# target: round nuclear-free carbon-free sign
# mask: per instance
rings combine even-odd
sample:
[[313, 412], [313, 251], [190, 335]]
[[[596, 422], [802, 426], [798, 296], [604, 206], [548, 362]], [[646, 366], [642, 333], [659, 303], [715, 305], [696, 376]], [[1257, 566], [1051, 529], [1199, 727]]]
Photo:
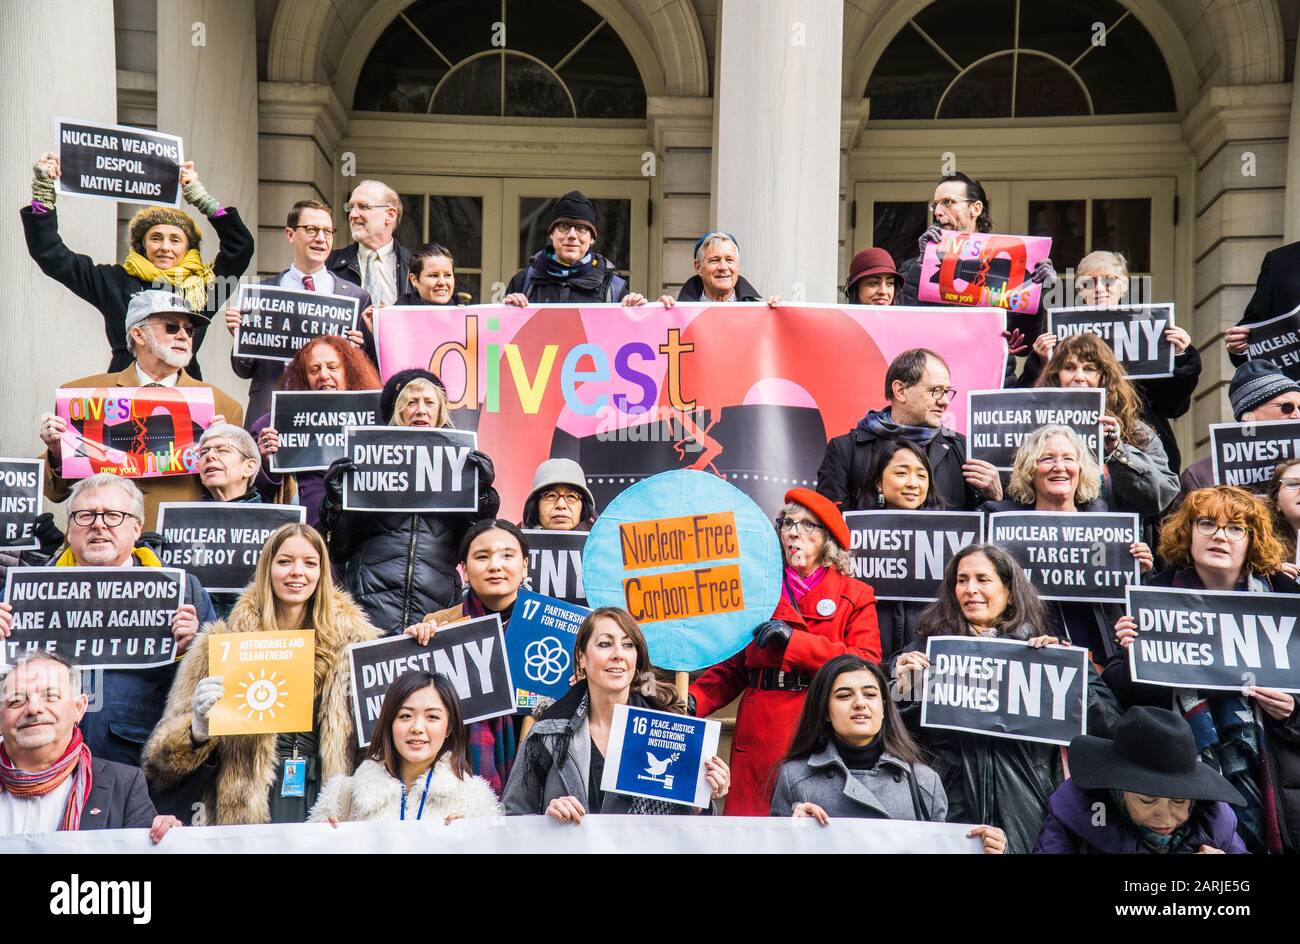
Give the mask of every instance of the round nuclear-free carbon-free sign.
[[655, 666], [674, 671], [691, 671], [714, 665], [739, 651], [752, 637], [753, 627], [771, 617], [779, 598], [782, 566], [780, 545], [771, 522], [752, 499], [716, 475], [692, 470], [665, 472], [640, 481], [615, 498], [594, 524], [583, 550], [583, 573], [589, 606], [619, 606], [629, 611], [646, 635]]

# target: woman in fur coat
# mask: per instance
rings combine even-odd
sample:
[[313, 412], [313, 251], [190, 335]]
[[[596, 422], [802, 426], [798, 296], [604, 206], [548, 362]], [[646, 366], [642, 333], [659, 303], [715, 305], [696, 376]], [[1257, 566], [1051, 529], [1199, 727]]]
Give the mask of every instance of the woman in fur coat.
[[337, 823], [349, 821], [441, 819], [445, 824], [460, 818], [496, 815], [499, 811], [496, 795], [486, 780], [469, 772], [468, 735], [456, 690], [446, 675], [415, 671], [401, 674], [386, 691], [368, 755], [352, 776], [338, 775], [327, 781], [307, 821]]
[[[144, 748], [142, 768], [155, 789], [173, 789], [192, 776], [207, 777], [201, 814], [195, 817], [195, 824], [229, 825], [304, 822], [319, 793], [320, 785], [336, 775], [353, 773], [356, 750], [346, 646], [380, 636], [347, 594], [334, 588], [326, 546], [318, 532], [309, 525], [289, 524], [272, 533], [261, 554], [252, 586], [243, 594], [226, 620], [214, 623], [197, 637], [180, 665], [163, 717]], [[310, 629], [315, 633], [313, 724], [308, 733], [210, 736], [207, 723], [212, 709], [226, 691], [224, 678], [208, 676], [208, 645], [221, 634]]]

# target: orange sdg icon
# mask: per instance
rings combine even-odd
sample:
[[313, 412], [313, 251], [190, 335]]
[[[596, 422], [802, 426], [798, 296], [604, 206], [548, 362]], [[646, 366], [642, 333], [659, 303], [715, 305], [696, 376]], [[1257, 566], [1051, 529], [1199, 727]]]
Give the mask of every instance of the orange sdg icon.
[[314, 633], [310, 631], [225, 633], [211, 636], [208, 641], [209, 674], [224, 679], [225, 694], [214, 707], [209, 722], [210, 732], [215, 735], [302, 732], [311, 730], [314, 674]]

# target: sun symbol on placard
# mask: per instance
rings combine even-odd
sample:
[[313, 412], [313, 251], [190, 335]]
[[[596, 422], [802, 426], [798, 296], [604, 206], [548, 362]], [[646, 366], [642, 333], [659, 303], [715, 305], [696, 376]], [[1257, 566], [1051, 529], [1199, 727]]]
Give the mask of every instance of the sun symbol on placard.
[[238, 708], [246, 721], [251, 721], [255, 714], [259, 723], [267, 714], [272, 718], [276, 717], [275, 709], [284, 709], [286, 704], [281, 700], [284, 693], [280, 687], [287, 684], [287, 680], [277, 678], [278, 673], [272, 671], [269, 677], [263, 668], [258, 676], [249, 670], [248, 681], [239, 681], [240, 691], [236, 693], [236, 701], [242, 703]]

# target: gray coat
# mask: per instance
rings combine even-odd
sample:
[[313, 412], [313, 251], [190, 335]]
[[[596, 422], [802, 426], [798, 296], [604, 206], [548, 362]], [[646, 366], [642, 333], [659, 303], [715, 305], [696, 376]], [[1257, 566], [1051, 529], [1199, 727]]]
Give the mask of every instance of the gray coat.
[[[873, 769], [852, 775], [832, 742], [821, 751], [804, 760], [790, 761], [781, 766], [772, 801], [771, 816], [789, 816], [797, 803], [809, 802], [820, 806], [830, 817], [883, 818], [905, 820], [918, 820], [908, 776], [908, 764], [885, 752]], [[914, 770], [920, 799], [930, 822], [945, 822], [947, 815], [947, 797], [939, 775], [927, 765], [915, 765]]]
[[[574, 796], [589, 812], [588, 787], [591, 759], [591, 745], [588, 702], [585, 683], [580, 682], [538, 719], [523, 741], [502, 794], [502, 804], [506, 815], [543, 815], [553, 798]], [[602, 814], [632, 814], [633, 797], [606, 791]], [[638, 707], [652, 707], [634, 693], [628, 703]], [[673, 813], [689, 814], [697, 812], [693, 807], [674, 806]], [[716, 812], [712, 808], [701, 812]]]
[[1110, 480], [1110, 489], [1107, 503], [1112, 511], [1136, 512], [1146, 518], [1156, 518], [1176, 499], [1180, 489], [1179, 476], [1170, 469], [1167, 455], [1159, 436], [1148, 426], [1141, 424], [1141, 429], [1150, 439], [1142, 446], [1122, 443], [1106, 457]]

